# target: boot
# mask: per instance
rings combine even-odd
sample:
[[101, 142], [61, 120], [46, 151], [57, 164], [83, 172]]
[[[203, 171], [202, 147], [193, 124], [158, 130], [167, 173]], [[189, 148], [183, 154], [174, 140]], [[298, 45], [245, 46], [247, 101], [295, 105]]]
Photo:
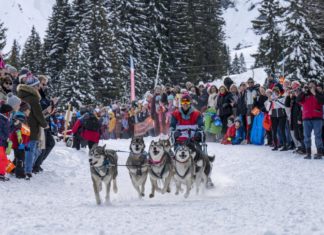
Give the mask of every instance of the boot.
[[288, 149], [287, 144], [283, 144], [283, 147], [279, 150], [282, 151], [287, 151]]
[[306, 159], [311, 159], [311, 148], [306, 148], [306, 153], [307, 155], [303, 158]]
[[303, 155], [306, 154], [306, 151], [304, 147], [298, 147], [298, 149], [292, 153], [295, 153]]
[[317, 152], [318, 153], [314, 155], [314, 159], [322, 159], [323, 154], [323, 150], [322, 149], [318, 149]]
[[31, 180], [29, 179], [32, 178], [32, 174], [30, 173], [26, 173], [25, 179], [27, 180]]
[[273, 151], [277, 151], [278, 150], [278, 146], [277, 148], [276, 144], [272, 150]]
[[10, 179], [4, 175], [0, 175], [0, 181], [6, 182], [4, 181], [9, 181]]

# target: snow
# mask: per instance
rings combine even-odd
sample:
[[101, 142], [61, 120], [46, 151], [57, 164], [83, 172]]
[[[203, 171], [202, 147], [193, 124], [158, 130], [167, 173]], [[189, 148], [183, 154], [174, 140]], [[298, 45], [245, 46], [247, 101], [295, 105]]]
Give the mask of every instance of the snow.
[[23, 47], [24, 44], [27, 38], [31, 33], [32, 26], [34, 25], [41, 38], [44, 38], [46, 29], [47, 29], [48, 19], [50, 16], [52, 11], [52, 7], [56, 0], [0, 0], [0, 12], [1, 20], [8, 29], [6, 33], [7, 37], [7, 41], [6, 46], [4, 49], [4, 53], [8, 53], [11, 48], [14, 39], [17, 39], [20, 46]]
[[[117, 194], [112, 193], [112, 206], [96, 206], [90, 176], [87, 150], [83, 149], [79, 151], [65, 147], [62, 143], [58, 143], [44, 165], [45, 172], [33, 177], [30, 181], [20, 180], [13, 178], [8, 182], [0, 183], [1, 200], [0, 205], [2, 216], [0, 222], [1, 234], [6, 235], [25, 234], [147, 234], [288, 234], [324, 234], [324, 203], [323, 199], [324, 191], [323, 175], [324, 171], [324, 161], [306, 160], [291, 153], [273, 152], [268, 147], [251, 145], [227, 146], [214, 143], [208, 143], [209, 153], [216, 155], [212, 177], [216, 187], [206, 191], [201, 195], [196, 195], [193, 189], [188, 199], [184, 199], [183, 195], [175, 196], [173, 186], [171, 194], [164, 195], [158, 194], [154, 199], [149, 199], [150, 184], [148, 179], [146, 186], [146, 196], [143, 200], [139, 200], [130, 180], [127, 170], [120, 165], [117, 179], [119, 190]], [[104, 142], [110, 148], [128, 151], [130, 140], [109, 140]], [[126, 163], [127, 153], [118, 153], [120, 164]], [[152, 138], [146, 138], [147, 148]]]

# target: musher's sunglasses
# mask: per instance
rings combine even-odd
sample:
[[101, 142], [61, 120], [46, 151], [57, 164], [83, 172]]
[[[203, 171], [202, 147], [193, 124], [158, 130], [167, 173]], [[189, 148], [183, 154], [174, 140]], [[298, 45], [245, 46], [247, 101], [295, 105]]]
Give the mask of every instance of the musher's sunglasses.
[[181, 103], [181, 105], [190, 105], [191, 102], [188, 100], [182, 100]]

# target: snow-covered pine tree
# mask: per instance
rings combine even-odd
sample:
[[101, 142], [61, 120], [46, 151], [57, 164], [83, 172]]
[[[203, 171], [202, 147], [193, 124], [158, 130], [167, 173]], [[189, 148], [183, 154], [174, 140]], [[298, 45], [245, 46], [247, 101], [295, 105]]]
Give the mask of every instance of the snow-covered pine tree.
[[0, 21], [0, 53], [5, 46], [6, 44], [6, 34], [7, 28], [4, 27], [4, 23]]
[[259, 10], [260, 15], [254, 20], [252, 22], [254, 30], [258, 35], [263, 35], [259, 43], [258, 52], [251, 56], [255, 57], [255, 67], [260, 67], [264, 66], [274, 72], [278, 66], [278, 64], [282, 58], [283, 41], [282, 39], [281, 24], [282, 26], [284, 8], [280, 4], [280, 0], [263, 0], [261, 6]]
[[96, 102], [95, 95], [95, 86], [91, 78], [91, 73], [90, 52], [86, 35], [84, 33], [84, 24], [79, 24], [74, 28], [73, 32], [74, 36], [71, 40], [68, 48], [67, 57], [67, 64], [63, 71], [61, 75], [60, 84], [60, 89], [63, 95], [62, 104], [68, 104], [70, 103], [74, 106], [78, 106], [77, 104], [81, 103], [83, 105], [92, 104]]
[[286, 46], [283, 51], [285, 56], [282, 62], [281, 62], [285, 67], [286, 78], [293, 80], [306, 81], [313, 79], [320, 81], [324, 74], [323, 68], [324, 60], [324, 56], [320, 46], [316, 40], [317, 35], [310, 30], [311, 22], [310, 22], [308, 9], [305, 4], [306, 0], [289, 0], [290, 5], [287, 9], [286, 18], [286, 29], [284, 33], [284, 39], [286, 43]]
[[21, 64], [23, 67], [27, 67], [31, 72], [37, 74], [42, 71], [41, 65], [42, 63], [42, 45], [39, 34], [36, 31], [35, 27], [33, 26], [31, 31], [31, 35], [28, 37], [26, 42], [24, 46], [21, 58]]
[[90, 71], [91, 75], [90, 78], [93, 82], [96, 88], [96, 100], [105, 103], [111, 98], [118, 96], [118, 91], [117, 87], [114, 83], [113, 78], [114, 80], [113, 74], [112, 65], [111, 61], [114, 54], [114, 49], [111, 45], [112, 41], [112, 35], [110, 35], [110, 31], [108, 30], [107, 11], [103, 4], [103, 0], [89, 0], [88, 6], [90, 10], [84, 16], [83, 20], [87, 22], [86, 25], [87, 27], [84, 32], [86, 36], [89, 43], [90, 56], [89, 60], [90, 64]]
[[[172, 67], [170, 63], [171, 48], [169, 42], [169, 35], [170, 13], [170, 0], [150, 0], [147, 11], [147, 27], [148, 31], [146, 42], [149, 45], [146, 45], [148, 54], [145, 59], [146, 61], [146, 74], [148, 80], [154, 81], [156, 75], [159, 57], [161, 54], [161, 61], [159, 75], [159, 84], [171, 83], [170, 76], [172, 72]], [[153, 83], [149, 85], [152, 87]]]
[[241, 73], [241, 65], [240, 60], [237, 54], [238, 53], [236, 53], [232, 62], [231, 69], [231, 74], [237, 74]]
[[323, 51], [324, 47], [324, 5], [322, 0], [307, 0], [309, 1], [305, 1], [306, 6], [309, 10], [309, 14], [308, 18], [309, 18], [311, 22], [311, 26], [312, 32], [315, 32], [318, 36], [318, 38], [316, 39], [319, 43]]
[[18, 70], [20, 67], [20, 47], [17, 41], [18, 40], [14, 40], [9, 54], [6, 60], [6, 63], [11, 65], [17, 68]]
[[245, 60], [243, 53], [241, 53], [239, 58], [240, 64], [240, 73], [243, 73], [247, 71]]
[[53, 5], [52, 15], [49, 19], [48, 27], [46, 33], [44, 40], [44, 60], [43, 62], [45, 69], [46, 74], [49, 76], [51, 88], [52, 88], [55, 95], [59, 94], [60, 75], [66, 64], [66, 54], [68, 46], [71, 27], [71, 11], [70, 6], [68, 0], [56, 0], [54, 7]]
[[188, 1], [184, 0], [176, 0], [171, 3], [170, 12], [171, 19], [170, 30], [170, 41], [172, 61], [173, 71], [171, 78], [174, 84], [184, 84], [187, 80], [197, 79], [190, 77], [189, 68], [193, 61], [192, 57], [193, 49], [192, 41], [193, 35], [194, 30], [190, 20], [189, 13], [189, 5]]

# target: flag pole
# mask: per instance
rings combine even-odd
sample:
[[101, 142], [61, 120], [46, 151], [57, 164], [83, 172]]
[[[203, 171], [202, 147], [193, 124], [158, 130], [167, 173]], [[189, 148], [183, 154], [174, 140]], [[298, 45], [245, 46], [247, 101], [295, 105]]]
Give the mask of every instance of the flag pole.
[[158, 85], [158, 81], [160, 68], [161, 58], [162, 60], [162, 54], [160, 54], [158, 64], [157, 72], [155, 81], [154, 88]]
[[133, 58], [134, 57], [130, 56], [130, 72], [131, 88], [130, 86], [131, 90], [131, 101], [135, 101], [135, 80], [134, 75], [135, 77], [134, 64]]

